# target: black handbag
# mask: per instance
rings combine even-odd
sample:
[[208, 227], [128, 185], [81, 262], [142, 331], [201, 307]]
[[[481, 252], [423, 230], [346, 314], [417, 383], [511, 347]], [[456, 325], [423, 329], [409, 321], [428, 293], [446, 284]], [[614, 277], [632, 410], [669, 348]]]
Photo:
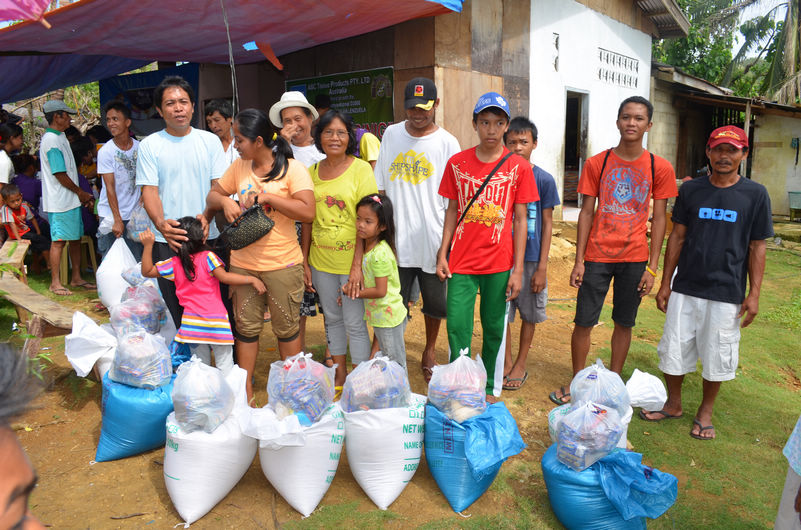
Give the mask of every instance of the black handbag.
[[239, 250], [253, 243], [268, 234], [274, 226], [274, 222], [266, 213], [264, 207], [257, 202], [246, 210], [226, 228], [221, 232], [220, 236], [224, 243], [233, 250]]

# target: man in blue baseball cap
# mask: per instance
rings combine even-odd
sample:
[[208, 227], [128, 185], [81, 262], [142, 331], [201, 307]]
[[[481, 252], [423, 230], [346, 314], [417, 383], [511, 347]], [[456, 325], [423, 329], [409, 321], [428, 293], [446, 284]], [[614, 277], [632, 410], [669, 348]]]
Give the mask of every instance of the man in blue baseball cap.
[[510, 110], [506, 99], [498, 93], [488, 92], [479, 98], [473, 113], [473, 125], [479, 137], [479, 144], [451, 157], [446, 166], [438, 193], [450, 201], [445, 216], [442, 243], [438, 253], [437, 274], [441, 281], [448, 279], [447, 300], [447, 330], [452, 362], [463, 350], [471, 347], [474, 308], [477, 292], [481, 292], [480, 313], [483, 340], [481, 356], [487, 371], [486, 393], [489, 400], [500, 396], [503, 382], [507, 314], [510, 300], [516, 298], [521, 288], [527, 232], [527, 217], [526, 204], [539, 198], [530, 162], [506, 149], [503, 138], [510, 122]]

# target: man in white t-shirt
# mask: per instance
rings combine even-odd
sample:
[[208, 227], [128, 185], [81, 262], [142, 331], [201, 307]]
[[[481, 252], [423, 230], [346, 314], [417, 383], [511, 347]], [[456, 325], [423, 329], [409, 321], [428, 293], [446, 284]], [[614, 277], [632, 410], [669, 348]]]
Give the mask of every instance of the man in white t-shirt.
[[117, 238], [122, 236], [137, 261], [141, 260], [143, 246], [139, 241], [130, 239], [126, 232], [127, 225], [133, 212], [140, 204], [140, 190], [136, 185], [136, 167], [139, 142], [129, 134], [131, 122], [129, 108], [121, 102], [114, 101], [105, 106], [106, 125], [113, 138], [102, 146], [97, 153], [97, 171], [103, 182], [96, 211], [101, 219], [101, 228], [108, 224], [111, 217], [111, 231], [98, 235], [98, 250], [105, 255]]
[[81, 247], [79, 242], [83, 233], [81, 205], [91, 206], [94, 200], [93, 196], [79, 187], [77, 167], [68, 141], [64, 132], [71, 124], [70, 114], [78, 112], [58, 100], [51, 100], [42, 105], [48, 127], [41, 139], [39, 155], [40, 159], [43, 189], [42, 210], [47, 212], [51, 235], [50, 264], [51, 268], [51, 280], [50, 291], [59, 296], [72, 295], [71, 291], [62, 285], [59, 275], [62, 252], [67, 242], [72, 242], [69, 248], [70, 257], [73, 264], [70, 285], [87, 289], [94, 289], [95, 285], [83, 280], [80, 275]]
[[[154, 90], [154, 102], [159, 113], [165, 121], [166, 128], [150, 135], [139, 144], [136, 172], [136, 184], [142, 187], [142, 197], [145, 208], [152, 222], [156, 240], [153, 250], [153, 261], [158, 262], [175, 256], [186, 236], [186, 232], [178, 227], [178, 219], [185, 216], [195, 216], [200, 220], [208, 234], [208, 242], [211, 247], [219, 235], [215, 222], [205, 215], [206, 198], [213, 182], [221, 177], [227, 167], [221, 143], [215, 135], [207, 131], [196, 129], [191, 126], [195, 100], [194, 91], [190, 84], [179, 76], [167, 76]], [[173, 282], [158, 277], [159, 287], [176, 326], [180, 326], [183, 310], [177, 299]], [[233, 315], [227, 293], [223, 292], [222, 297], [230, 316]], [[228, 259], [223, 255], [219, 255], [224, 260]], [[221, 291], [226, 291], [223, 284]]]
[[421, 77], [410, 80], [405, 89], [406, 120], [388, 127], [384, 132], [375, 169], [375, 176], [379, 190], [384, 190], [393, 203], [395, 212], [396, 244], [401, 289], [404, 305], [408, 306], [414, 282], [418, 280], [423, 301], [423, 312], [426, 331], [426, 343], [422, 358], [422, 371], [427, 382], [430, 378], [435, 361], [435, 345], [441, 322], [446, 316], [446, 284], [440, 281], [436, 274], [437, 252], [441, 243], [444, 218], [447, 202], [438, 192], [444, 169], [450, 157], [461, 151], [457, 138], [434, 123], [435, 113], [439, 103], [436, 86], [430, 79]]
[[296, 91], [290, 91], [283, 94], [280, 100], [270, 108], [269, 117], [274, 126], [280, 129], [280, 134], [290, 143], [294, 158], [300, 161], [307, 167], [311, 166], [325, 158], [325, 154], [320, 152], [316, 147], [311, 133], [313, 122], [319, 118], [316, 108], [309, 103], [303, 93]]
[[230, 166], [233, 161], [239, 158], [239, 154], [234, 145], [233, 130], [232, 126], [233, 116], [233, 108], [230, 101], [223, 99], [214, 99], [205, 105], [205, 117], [208, 130], [214, 134], [220, 139], [225, 155], [226, 167]]

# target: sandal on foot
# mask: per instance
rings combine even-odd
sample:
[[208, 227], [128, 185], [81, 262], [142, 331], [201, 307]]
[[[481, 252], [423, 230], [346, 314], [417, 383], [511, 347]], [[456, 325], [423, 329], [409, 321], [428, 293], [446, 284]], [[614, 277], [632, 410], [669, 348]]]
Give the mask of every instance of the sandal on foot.
[[[716, 432], [714, 426], [711, 424], [707, 426], [703, 426], [695, 417], [693, 421], [694, 426], [699, 426], [699, 431], [697, 434], [693, 432], [691, 427], [690, 436], [703, 441], [707, 441], [714, 440]], [[702, 433], [707, 430], [711, 430], [714, 436], [708, 437], [702, 436]]]
[[341, 397], [342, 392], [343, 390], [343, 386], [335, 386], [335, 390], [334, 401], [338, 401]]
[[57, 296], [69, 296], [73, 294], [70, 290], [64, 287], [60, 287], [55, 289], [51, 288], [49, 289], [51, 293], [52, 293]]
[[556, 391], [550, 393], [549, 398], [554, 404], [561, 405], [568, 404], [571, 402], [570, 400], [564, 401], [564, 398], [570, 398], [570, 392], [566, 392], [564, 386], [561, 386], [559, 391], [561, 394], [561, 396], [557, 396]]
[[96, 285], [92, 283], [86, 281], [82, 281], [82, 282], [75, 284], [69, 284], [73, 287], [79, 288], [87, 290], [94, 290], [96, 289]]
[[423, 366], [421, 369], [426, 383], [428, 384], [430, 381], [433, 375], [433, 369], [430, 367]]
[[[683, 417], [683, 413], [676, 415], [670, 414], [663, 410], [655, 411], [646, 411], [645, 409], [641, 409], [638, 415], [642, 420], [650, 422], [659, 422], [666, 419], [678, 419]], [[657, 418], [650, 418], [645, 414], [658, 414], [663, 417]]]
[[[526, 381], [528, 377], [528, 373], [527, 370], [522, 378], [512, 378], [505, 375], [505, 382], [502, 387], [503, 390], [508, 390], [512, 391], [520, 389]], [[521, 382], [517, 385], [509, 385], [508, 382], [517, 382]]]
[[332, 355], [328, 355], [324, 357], [323, 364], [325, 366], [328, 368], [331, 368], [335, 366], [335, 362], [333, 357]]

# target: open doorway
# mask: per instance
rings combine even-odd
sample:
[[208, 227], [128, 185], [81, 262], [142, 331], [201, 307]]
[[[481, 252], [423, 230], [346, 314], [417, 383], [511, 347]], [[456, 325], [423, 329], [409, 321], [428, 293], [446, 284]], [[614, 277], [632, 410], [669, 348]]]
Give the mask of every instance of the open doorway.
[[586, 155], [588, 104], [588, 93], [568, 90], [566, 96], [565, 122], [563, 188], [563, 207], [570, 208], [575, 208], [580, 206], [577, 188], [579, 177]]

